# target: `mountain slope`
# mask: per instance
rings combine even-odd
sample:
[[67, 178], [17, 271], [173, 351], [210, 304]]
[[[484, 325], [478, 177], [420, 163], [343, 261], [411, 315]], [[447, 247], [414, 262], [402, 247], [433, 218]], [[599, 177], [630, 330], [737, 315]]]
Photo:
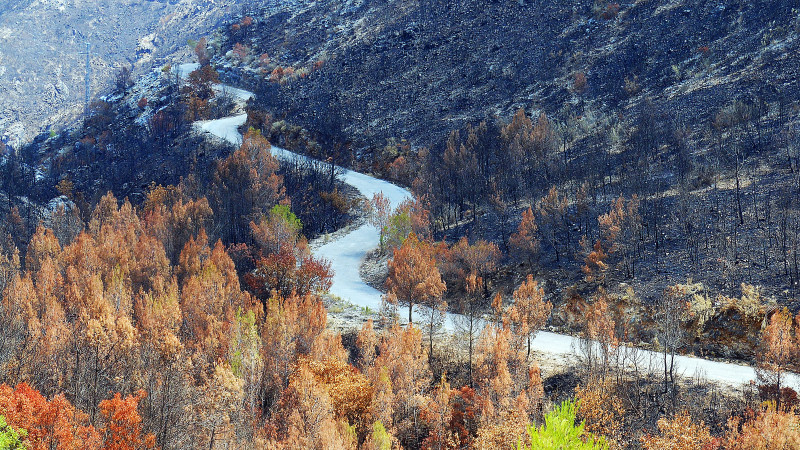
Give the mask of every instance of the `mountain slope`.
[[0, 136], [13, 145], [19, 140], [23, 142], [49, 127], [63, 128], [83, 110], [85, 62], [85, 43], [91, 43], [91, 98], [95, 99], [107, 91], [117, 72], [124, 66], [146, 69], [156, 64], [162, 64], [170, 54], [185, 47], [187, 39], [197, 38], [228, 18], [237, 2], [233, 0], [165, 0], [161, 1], [101, 0], [18, 0], [0, 5], [0, 93]]
[[[326, 64], [302, 81], [263, 91], [262, 103], [314, 130], [337, 133], [372, 144], [389, 137], [406, 138], [418, 146], [441, 142], [449, 131], [494, 114], [507, 118], [518, 108], [544, 111], [562, 121], [591, 109], [608, 113], [640, 108], [646, 99], [680, 112], [683, 121], [705, 120], [711, 112], [735, 97], [761, 91], [766, 95], [798, 97], [798, 30], [800, 26], [795, 1], [720, 2], [705, 0], [665, 1], [639, 1], [623, 4], [577, 0], [559, 2], [527, 1], [422, 1], [395, 0], [380, 4], [360, 1], [324, 0], [287, 12], [266, 11], [257, 16], [257, 30], [229, 32], [228, 49], [239, 43], [251, 46], [253, 55], [268, 54], [275, 64], [299, 68], [323, 59]], [[575, 89], [575, 74], [586, 74], [586, 89]]]

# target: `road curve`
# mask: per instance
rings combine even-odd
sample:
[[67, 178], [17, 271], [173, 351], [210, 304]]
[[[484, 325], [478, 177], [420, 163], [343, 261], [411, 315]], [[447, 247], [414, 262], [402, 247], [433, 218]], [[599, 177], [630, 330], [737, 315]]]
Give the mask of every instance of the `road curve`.
[[[369, 307], [376, 312], [380, 307], [382, 293], [366, 284], [360, 277], [359, 268], [366, 253], [379, 245], [379, 234], [376, 227], [366, 224], [316, 248], [314, 254], [329, 261], [334, 272], [332, 286], [329, 292], [358, 306]], [[740, 386], [756, 379], [755, 369], [751, 366], [714, 361], [691, 356], [676, 356], [677, 372], [685, 376], [696, 377], [733, 386]], [[368, 199], [380, 191], [389, 199], [393, 208], [410, 197], [410, 192], [391, 183], [344, 168], [340, 168], [344, 182], [354, 187]], [[538, 333], [532, 344], [533, 348], [544, 355], [576, 356], [580, 348], [579, 340], [572, 336], [542, 331]], [[243, 139], [238, 129], [246, 120], [246, 113], [220, 119], [197, 122], [196, 127], [235, 145], [239, 145]], [[662, 353], [623, 347], [625, 351], [636, 352], [644, 370], [656, 373], [663, 369]], [[288, 161], [296, 159], [306, 160], [310, 158], [273, 146], [270, 151], [278, 160]], [[254, 94], [238, 89], [221, 86], [219, 88], [232, 93], [236, 99], [245, 101]], [[795, 374], [787, 374], [785, 384], [800, 392], [800, 378]], [[447, 321], [448, 328], [454, 326], [451, 314]], [[185, 73], [188, 65], [182, 65], [178, 72]]]

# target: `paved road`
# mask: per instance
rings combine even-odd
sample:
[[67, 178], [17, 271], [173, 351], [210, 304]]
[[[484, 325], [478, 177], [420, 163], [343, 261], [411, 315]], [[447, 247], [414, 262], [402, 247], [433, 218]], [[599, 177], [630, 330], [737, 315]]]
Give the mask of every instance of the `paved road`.
[[[367, 285], [359, 276], [359, 267], [366, 253], [379, 245], [379, 234], [376, 227], [366, 224], [317, 248], [314, 252], [317, 257], [322, 257], [331, 262], [334, 275], [330, 293], [359, 306], [368, 307], [377, 311], [381, 304], [381, 292]], [[754, 369], [750, 366], [713, 361], [691, 356], [676, 356], [677, 372], [686, 376], [700, 376], [706, 379], [735, 386], [748, 383], [756, 378]], [[342, 168], [342, 178], [344, 182], [353, 186], [365, 197], [370, 198], [376, 193], [381, 192], [388, 197], [394, 207], [412, 196], [408, 191], [390, 183], [370, 176]], [[571, 356], [577, 355], [580, 349], [578, 339], [571, 336], [547, 332], [539, 332], [532, 344], [534, 349], [546, 355]], [[195, 126], [235, 145], [241, 144], [242, 137], [237, 128], [246, 121], [246, 113], [216, 120], [199, 122]], [[656, 374], [663, 370], [662, 355], [653, 351], [635, 350], [643, 365]], [[290, 160], [296, 158], [308, 158], [277, 147], [272, 147], [272, 153], [280, 160]], [[800, 391], [800, 377], [794, 374], [787, 376], [786, 385]], [[230, 88], [236, 98], [245, 101], [254, 94], [246, 91]], [[452, 329], [454, 315], [449, 315], [446, 326]], [[182, 65], [179, 70], [185, 75], [186, 65]]]

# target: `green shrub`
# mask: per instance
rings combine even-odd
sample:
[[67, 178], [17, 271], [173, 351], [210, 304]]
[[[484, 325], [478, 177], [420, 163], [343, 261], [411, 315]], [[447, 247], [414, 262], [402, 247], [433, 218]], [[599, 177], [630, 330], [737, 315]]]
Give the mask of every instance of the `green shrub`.
[[296, 232], [300, 232], [302, 229], [302, 224], [299, 218], [293, 213], [288, 205], [276, 205], [270, 210], [270, 214], [271, 214], [282, 219]]
[[527, 430], [530, 437], [530, 446], [519, 442], [517, 448], [519, 450], [577, 450], [608, 449], [608, 445], [605, 439], [594, 435], [585, 431], [583, 421], [579, 425], [575, 423], [577, 403], [566, 399], [562, 404], [549, 413], [545, 415], [545, 423], [537, 429], [535, 425], [529, 425]]
[[23, 450], [26, 448], [22, 441], [27, 435], [27, 431], [20, 429], [16, 430], [7, 424], [4, 416], [0, 415], [0, 449], [18, 450], [17, 449]]

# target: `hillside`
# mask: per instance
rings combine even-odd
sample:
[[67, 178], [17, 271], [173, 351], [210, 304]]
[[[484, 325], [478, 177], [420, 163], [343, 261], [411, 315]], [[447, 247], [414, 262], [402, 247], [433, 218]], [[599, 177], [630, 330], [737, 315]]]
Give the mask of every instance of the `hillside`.
[[[745, 96], [766, 96], [765, 100], [797, 99], [797, 5], [790, 1], [718, 2], [697, 0], [675, 1], [639, 1], [621, 4], [585, 1], [548, 2], [534, 1], [462, 1], [431, 0], [420, 2], [397, 0], [378, 5], [368, 1], [317, 1], [293, 12], [263, 13], [253, 28], [228, 33], [228, 50], [235, 43], [246, 44], [254, 57], [267, 53], [275, 65], [299, 69], [323, 60], [325, 64], [302, 81], [266, 91], [261, 103], [321, 133], [341, 133], [364, 144], [380, 145], [389, 137], [408, 139], [415, 147], [441, 143], [450, 131], [492, 116], [509, 117], [520, 107], [532, 112], [542, 111], [562, 122], [581, 114], [632, 116], [648, 100], [681, 122], [700, 125], [729, 101]], [[578, 72], [586, 76], [586, 87], [576, 92], [573, 79]]]
[[59, 131], [72, 124], [83, 110], [86, 42], [91, 45], [91, 99], [95, 100], [109, 92], [116, 83], [116, 76], [124, 66], [139, 74], [165, 62], [175, 51], [183, 50], [187, 40], [198, 38], [229, 18], [237, 1], [186, 0], [138, 1], [96, 0], [16, 0], [0, 4], [0, 91], [4, 92], [0, 99], [0, 136], [9, 144], [25, 143], [43, 131], [52, 129]]
[[[0, 70], [13, 72], [7, 101], [22, 103], [0, 125], [17, 134], [41, 129], [37, 117], [55, 117], [57, 126], [13, 147], [0, 143], [0, 447], [140, 449], [229, 448], [386, 450], [409, 449], [800, 449], [800, 301], [800, 91], [797, 80], [800, 10], [794, 1], [637, 0], [632, 2], [508, 0], [391, 0], [92, 2], [73, 0], [17, 0], [0, 5]], [[124, 59], [134, 66], [93, 99], [85, 118], [70, 126], [68, 96], [80, 96], [81, 61], [65, 76], [71, 56], [49, 43], [53, 35], [79, 46], [90, 28], [106, 46], [92, 63], [102, 73]], [[51, 57], [26, 62], [26, 51], [43, 47]], [[38, 41], [23, 30], [46, 28]], [[86, 30], [69, 34], [73, 23], [86, 23]], [[41, 73], [64, 77], [50, 84]]]
[[[533, 120], [545, 113], [552, 134], [551, 153], [540, 164], [552, 169], [517, 183], [527, 186], [522, 199], [506, 191], [503, 200], [511, 205], [511, 231], [528, 203], [535, 206], [553, 186], [569, 198], [569, 217], [561, 234], [567, 245], [557, 249], [546, 243], [542, 257], [545, 267], [564, 268], [555, 252], [580, 254], [568, 268], [577, 275], [586, 253], [578, 246], [582, 233], [592, 242], [601, 234], [596, 219], [618, 195], [640, 197], [643, 225], [635, 287], [649, 302], [660, 295], [667, 284], [694, 279], [708, 284], [714, 292], [737, 293], [742, 278], [784, 298], [796, 294], [797, 271], [791, 261], [795, 241], [788, 237], [797, 226], [793, 184], [798, 146], [798, 12], [793, 2], [638, 1], [633, 3], [504, 1], [410, 2], [399, 0], [381, 4], [353, 1], [323, 1], [279, 12], [251, 10], [253, 25], [228, 27], [213, 42], [223, 79], [246, 85], [258, 95], [253, 108], [306, 129], [316, 140], [333, 149], [338, 161], [391, 177], [410, 186], [416, 175], [459, 169], [442, 167], [448, 139], [456, 129], [466, 141], [467, 125], [490, 124], [476, 153], [481, 173], [474, 194], [461, 193], [452, 179], [434, 176], [440, 185], [422, 180], [416, 195], [427, 194], [440, 235], [456, 238], [464, 233], [506, 244], [490, 202], [492, 181], [506, 176], [483, 162], [503, 158], [502, 128], [520, 108]], [[575, 194], [584, 183], [592, 200], [590, 218], [576, 217]], [[450, 209], [462, 220], [465, 213], [481, 219], [453, 231]], [[398, 174], [397, 156], [410, 165]], [[474, 212], [464, 195], [473, 195]], [[419, 148], [429, 148], [421, 158]]]
[[[434, 237], [454, 243], [464, 235], [473, 243], [484, 239], [500, 247], [502, 269], [488, 275], [492, 287], [508, 294], [528, 271], [540, 277], [558, 308], [551, 325], [576, 330], [574, 310], [593, 296], [598, 282], [585, 274], [595, 241], [608, 256], [602, 284], [636, 317], [648, 317], [670, 285], [698, 283], [705, 296], [737, 298], [753, 285], [768, 302], [796, 308], [800, 219], [795, 188], [798, 164], [797, 13], [790, 2], [715, 4], [708, 2], [639, 2], [623, 5], [593, 3], [477, 2], [415, 4], [398, 0], [387, 4], [330, 1], [242, 7], [245, 14], [202, 42], [222, 80], [252, 89], [257, 95], [248, 107], [249, 122], [276, 143], [403, 183], [425, 200]], [[207, 171], [221, 152], [191, 149], [202, 145], [183, 135], [188, 129], [180, 104], [136, 86], [123, 97], [115, 96], [85, 127], [80, 143], [41, 137], [21, 155], [31, 174], [28, 187], [18, 178], [6, 178], [7, 191], [16, 196], [26, 191], [39, 202], [48, 202], [60, 180], [68, 177], [89, 201], [87, 209], [108, 189], [141, 201], [149, 182], [172, 184], [195, 171]], [[755, 344], [745, 327], [716, 345], [698, 337], [691, 349], [721, 356], [749, 358]], [[600, 220], [619, 198], [626, 203], [636, 197], [635, 219], [624, 232], [626, 244], [617, 246]], [[529, 205], [538, 224], [537, 256], [521, 256], [508, 241]], [[539, 124], [541, 120], [547, 142], [532, 145], [532, 156], [516, 156], [505, 130]], [[156, 113], [169, 114], [176, 127], [164, 135], [151, 125]], [[704, 337], [732, 327], [720, 311], [719, 321], [707, 323]], [[650, 327], [638, 327], [637, 340], [653, 341]], [[224, 113], [225, 105], [212, 103], [212, 114]], [[136, 105], [145, 96], [152, 101], [143, 109]], [[373, 284], [382, 287], [380, 269]]]

